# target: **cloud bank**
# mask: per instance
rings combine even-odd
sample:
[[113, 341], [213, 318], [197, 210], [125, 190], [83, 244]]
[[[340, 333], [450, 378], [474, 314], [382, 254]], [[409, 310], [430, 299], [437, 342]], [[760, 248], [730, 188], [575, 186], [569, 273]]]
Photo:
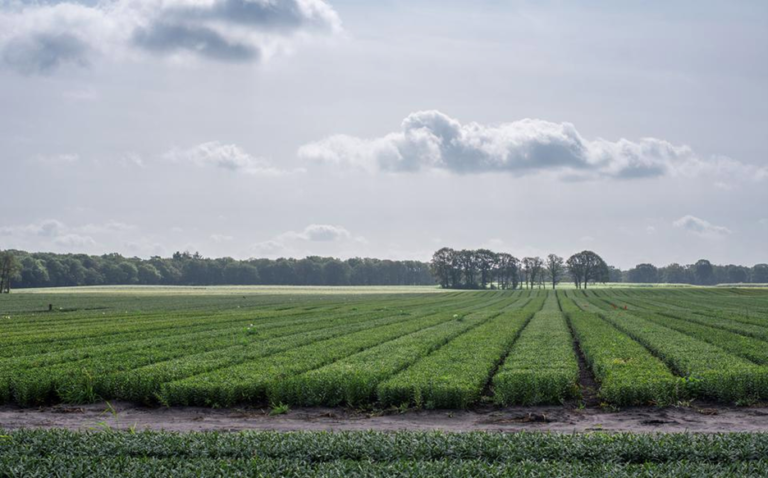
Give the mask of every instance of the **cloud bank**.
[[588, 140], [579, 133], [573, 124], [527, 119], [496, 125], [485, 125], [474, 122], [463, 124], [437, 110], [413, 112], [401, 123], [401, 130], [378, 138], [364, 139], [346, 135], [336, 135], [302, 146], [297, 153], [303, 160], [363, 169], [368, 171], [413, 172], [425, 170], [443, 170], [458, 174], [493, 173], [501, 172], [519, 175], [550, 171], [559, 173], [565, 179], [573, 180], [599, 178], [634, 179], [670, 175], [693, 176], [705, 174], [760, 180], [768, 178], [768, 169], [747, 165], [729, 158], [701, 159], [686, 145], [677, 146], [661, 139], [646, 138], [636, 141], [621, 139], [615, 142], [603, 139]]
[[192, 58], [234, 62], [253, 62], [265, 59], [282, 50], [289, 50], [296, 41], [314, 35], [329, 35], [341, 30], [341, 22], [335, 10], [323, 0], [114, 0], [98, 2], [91, 6], [72, 1], [54, 3], [11, 1], [0, 2], [0, 64], [25, 74], [49, 73], [64, 65], [87, 66], [100, 56], [120, 57], [148, 54], [174, 58]]
[[707, 221], [691, 215], [687, 215], [673, 222], [674, 227], [683, 229], [694, 234], [706, 237], [722, 237], [732, 234], [732, 231], [725, 227], [714, 225]]

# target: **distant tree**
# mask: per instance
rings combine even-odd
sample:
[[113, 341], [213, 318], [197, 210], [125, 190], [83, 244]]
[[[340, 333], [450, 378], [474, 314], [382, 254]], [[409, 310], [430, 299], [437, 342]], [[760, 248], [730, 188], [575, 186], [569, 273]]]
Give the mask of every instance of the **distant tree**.
[[349, 285], [350, 281], [351, 268], [346, 263], [336, 259], [332, 259], [323, 265], [323, 271], [325, 279], [325, 284], [337, 286], [344, 285]]
[[609, 276], [608, 266], [600, 256], [591, 251], [582, 251], [571, 256], [566, 262], [569, 271], [577, 288], [587, 288], [589, 281], [595, 282], [600, 281], [604, 282], [608, 280]]
[[624, 273], [619, 269], [613, 266], [609, 266], [609, 282], [615, 283], [619, 283], [624, 282]]
[[492, 280], [492, 275], [495, 268], [497, 258], [495, 253], [487, 249], [477, 249], [474, 253], [478, 270], [480, 275], [480, 287], [484, 289], [486, 288], [488, 283]]
[[758, 283], [762, 284], [764, 283], [768, 283], [768, 264], [757, 264], [752, 268], [751, 273], [751, 283]]
[[688, 270], [677, 263], [673, 263], [659, 270], [662, 281], [666, 283], [677, 284], [685, 283], [690, 281]]
[[431, 270], [437, 280], [438, 284], [443, 288], [455, 287], [456, 285], [454, 281], [455, 275], [454, 271], [453, 271], [456, 252], [452, 249], [444, 246], [433, 254], [431, 262]]
[[130, 262], [125, 261], [118, 264], [118, 268], [120, 269], [122, 276], [121, 275], [122, 284], [136, 284], [138, 281], [138, 270], [136, 266]]
[[158, 284], [162, 281], [162, 276], [158, 270], [150, 263], [141, 263], [137, 268], [137, 276], [139, 284], [149, 285], [153, 285]]
[[18, 274], [21, 269], [21, 265], [13, 251], [6, 251], [4, 252], [0, 252], [0, 294], [5, 293], [10, 293], [12, 281], [19, 278]]
[[43, 261], [32, 256], [28, 255], [21, 260], [21, 268], [19, 285], [23, 287], [40, 287], [48, 284], [50, 279], [49, 278], [48, 271]]
[[533, 284], [540, 283], [541, 276], [543, 271], [544, 261], [540, 257], [536, 256], [537, 257], [528, 257], [523, 260], [525, 267], [528, 271], [528, 276], [529, 284], [530, 288], [533, 288]]
[[732, 283], [745, 283], [749, 282], [750, 269], [742, 266], [732, 265], [726, 266], [727, 272], [727, 282]]
[[643, 264], [639, 264], [629, 271], [628, 276], [630, 282], [635, 283], [655, 283], [659, 282], [659, 278], [658, 269], [651, 264], [645, 263]]
[[551, 280], [552, 288], [555, 289], [557, 284], [559, 283], [562, 277], [564, 270], [564, 259], [556, 254], [551, 254], [547, 255], [546, 268], [549, 275], [549, 279]]
[[701, 285], [710, 285], [714, 284], [714, 272], [712, 264], [708, 260], [702, 259], [696, 262], [693, 267], [696, 284]]
[[254, 285], [259, 283], [259, 276], [258, 269], [254, 266], [246, 262], [233, 261], [235, 262], [228, 263], [223, 269], [223, 283], [229, 285]]
[[519, 267], [520, 261], [515, 257], [507, 253], [500, 253], [496, 255], [498, 260], [497, 265], [498, 277], [500, 288], [505, 289], [511, 288], [516, 289], [519, 282]]
[[477, 276], [477, 262], [474, 250], [462, 250], [457, 254], [458, 262], [463, 280], [463, 287], [469, 289], [477, 289], [477, 284], [476, 278]]

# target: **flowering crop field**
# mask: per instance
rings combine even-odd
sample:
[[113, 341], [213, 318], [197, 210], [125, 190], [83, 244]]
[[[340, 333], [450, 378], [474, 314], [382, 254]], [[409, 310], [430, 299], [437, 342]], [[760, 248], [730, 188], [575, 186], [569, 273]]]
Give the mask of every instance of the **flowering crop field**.
[[311, 290], [282, 288], [278, 291], [229, 288], [220, 291], [163, 289], [159, 294], [145, 288], [139, 290], [14, 293], [0, 298], [0, 402], [29, 406], [56, 403], [85, 403], [115, 399], [147, 404], [223, 407], [270, 404], [314, 406], [468, 408], [481, 403], [507, 405], [557, 404], [583, 396], [585, 374], [594, 377], [600, 401], [618, 406], [674, 404], [682, 400], [701, 399], [727, 404], [748, 404], [768, 400], [768, 291], [756, 289], [656, 288], [606, 288], [590, 290], [440, 291], [432, 288]]

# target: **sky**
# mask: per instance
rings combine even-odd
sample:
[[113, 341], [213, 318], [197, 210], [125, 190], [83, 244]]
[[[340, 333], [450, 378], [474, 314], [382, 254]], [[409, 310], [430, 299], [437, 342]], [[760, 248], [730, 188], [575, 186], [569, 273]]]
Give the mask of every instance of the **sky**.
[[612, 265], [691, 263], [704, 257], [714, 263], [751, 265], [768, 261], [768, 7], [767, 1], [680, 1], [676, 2], [385, 0], [142, 0], [36, 1], [0, 0], [0, 248], [149, 257], [187, 250], [211, 257], [301, 257], [312, 255], [428, 260], [438, 247], [487, 248], [519, 257], [594, 250]]

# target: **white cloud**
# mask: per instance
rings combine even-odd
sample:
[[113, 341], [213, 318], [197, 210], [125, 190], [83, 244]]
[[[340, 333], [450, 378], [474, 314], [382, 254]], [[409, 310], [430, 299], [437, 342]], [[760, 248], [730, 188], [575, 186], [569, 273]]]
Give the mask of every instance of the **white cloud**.
[[247, 174], [266, 176], [277, 176], [293, 172], [300, 172], [300, 170], [288, 171], [273, 167], [269, 160], [252, 156], [235, 144], [223, 144], [217, 141], [213, 141], [200, 144], [188, 149], [181, 149], [175, 148], [164, 154], [164, 158], [179, 163], [187, 162], [200, 167], [210, 166], [235, 172], [243, 172]]
[[309, 37], [336, 33], [341, 30], [341, 23], [335, 10], [323, 0], [123, 0], [101, 1], [88, 5], [69, 0], [52, 4], [43, 2], [0, 2], [0, 63], [23, 73], [48, 73], [63, 65], [87, 66], [99, 57], [121, 58], [151, 54], [175, 59], [198, 58], [237, 62], [253, 62], [268, 58], [281, 51], [290, 50], [295, 43]]
[[72, 248], [81, 248], [96, 245], [96, 241], [90, 236], [85, 236], [77, 234], [65, 234], [54, 239], [55, 244], [63, 247]]
[[714, 225], [707, 221], [691, 215], [687, 215], [673, 222], [674, 227], [680, 228], [695, 234], [706, 237], [720, 237], [732, 234], [732, 231], [725, 227]]
[[345, 248], [367, 244], [367, 240], [361, 236], [355, 236], [343, 226], [316, 224], [310, 224], [301, 231], [290, 231], [280, 234], [269, 240], [254, 244], [251, 249], [252, 254], [262, 257], [277, 257], [281, 256], [292, 257], [302, 257], [307, 255], [316, 254], [318, 250], [328, 251], [327, 248], [340, 246]]
[[212, 234], [210, 237], [211, 240], [216, 243], [222, 243], [231, 241], [234, 239], [233, 236], [224, 235], [220, 234]]
[[657, 231], [655, 227], [653, 226], [647, 226], [646, 228], [646, 232], [648, 235], [652, 235], [656, 234]]
[[297, 153], [304, 160], [363, 169], [368, 171], [409, 172], [424, 170], [444, 170], [458, 174], [504, 172], [517, 175], [551, 171], [561, 174], [564, 179], [616, 178], [629, 179], [669, 175], [688, 176], [710, 175], [719, 178], [763, 180], [768, 177], [768, 168], [747, 165], [728, 158], [701, 159], [687, 145], [678, 146], [657, 138], [644, 138], [635, 142], [624, 139], [609, 141], [604, 139], [586, 140], [571, 123], [556, 123], [535, 119], [528, 119], [496, 125], [484, 125], [472, 122], [464, 124], [438, 111], [413, 112], [401, 123], [401, 130], [372, 140], [343, 135], [336, 135], [302, 146]]
[[111, 220], [105, 223], [99, 224], [86, 224], [86, 225], [74, 228], [77, 231], [89, 234], [100, 234], [118, 232], [123, 232], [135, 230], [136, 226], [117, 221]]
[[82, 248], [97, 245], [96, 241], [91, 235], [114, 235], [134, 230], [135, 226], [116, 221], [110, 221], [100, 224], [87, 224], [82, 226], [72, 227], [56, 220], [45, 220], [35, 223], [0, 227], [0, 236], [14, 237], [23, 248], [40, 245], [47, 247], [53, 245], [68, 248]]
[[27, 236], [52, 237], [58, 236], [65, 228], [64, 224], [56, 220], [46, 220], [41, 222], [23, 225], [6, 226], [0, 227], [0, 235], [20, 237]]

